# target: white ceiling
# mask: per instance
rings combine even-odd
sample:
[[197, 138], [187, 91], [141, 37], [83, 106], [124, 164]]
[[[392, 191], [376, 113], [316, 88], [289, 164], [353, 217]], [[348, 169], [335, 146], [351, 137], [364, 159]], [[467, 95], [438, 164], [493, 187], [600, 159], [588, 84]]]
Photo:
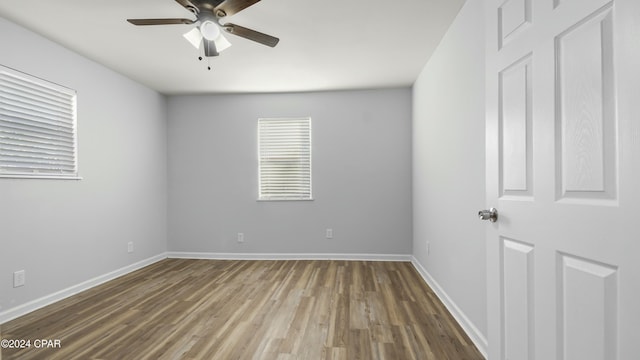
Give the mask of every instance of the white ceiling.
[[167, 94], [238, 92], [281, 92], [376, 88], [412, 85], [465, 0], [264, 0], [223, 20], [254, 29], [280, 38], [280, 43], [273, 49], [233, 35], [225, 35], [233, 46], [210, 60], [197, 61], [199, 52], [181, 36], [195, 25], [175, 25], [136, 27], [124, 21], [128, 18], [195, 17], [174, 0], [111, 0], [107, 1], [85, 0], [18, 0], [0, 2], [0, 16], [15, 22], [160, 92]]

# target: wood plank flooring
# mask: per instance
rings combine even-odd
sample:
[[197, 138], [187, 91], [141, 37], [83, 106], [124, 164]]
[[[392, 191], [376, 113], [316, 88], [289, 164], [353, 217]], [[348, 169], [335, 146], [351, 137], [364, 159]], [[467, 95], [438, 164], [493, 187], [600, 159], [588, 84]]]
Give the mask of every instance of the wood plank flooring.
[[[31, 348], [22, 350], [3, 349], [2, 360], [17, 359], [272, 359], [277, 360], [300, 359], [403, 359], [472, 360], [484, 359], [409, 262], [315, 261], [235, 261], [167, 259], [2, 325], [1, 334], [4, 339], [31, 339]], [[34, 339], [60, 340], [60, 348], [40, 349], [34, 348]]]

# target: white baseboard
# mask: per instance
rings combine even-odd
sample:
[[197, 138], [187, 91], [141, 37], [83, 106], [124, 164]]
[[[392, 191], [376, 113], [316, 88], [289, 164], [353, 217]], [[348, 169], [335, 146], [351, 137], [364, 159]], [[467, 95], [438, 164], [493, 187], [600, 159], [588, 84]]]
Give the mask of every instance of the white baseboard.
[[220, 253], [198, 252], [167, 252], [167, 258], [192, 259], [232, 260], [340, 260], [363, 261], [395, 261], [412, 262], [412, 256], [400, 254], [351, 254], [321, 253], [317, 254], [311, 253]]
[[232, 260], [340, 260], [363, 261], [396, 261], [411, 262], [423, 279], [432, 289], [451, 313], [486, 359], [487, 353], [487, 340], [483, 335], [453, 301], [417, 260], [414, 256], [399, 254], [342, 254], [284, 253], [219, 253], [197, 252], [167, 252], [149, 258], [86, 281], [0, 313], [0, 324], [4, 323], [61, 300], [154, 263], [167, 258], [193, 259]]
[[431, 288], [460, 325], [484, 357], [487, 358], [488, 343], [486, 338], [449, 296], [415, 257], [411, 256], [411, 261], [413, 265], [424, 280]]
[[408, 262], [412, 261], [412, 255], [384, 254], [324, 254], [302, 253], [217, 253], [195, 252], [167, 252], [149, 258], [86, 281], [81, 283], [7, 310], [0, 312], [0, 325], [7, 322], [41, 308], [79, 293], [106, 282], [117, 278], [166, 258], [236, 260], [349, 260], [372, 261], [403, 261]]
[[84, 291], [96, 286], [124, 275], [154, 263], [167, 258], [167, 254], [163, 253], [158, 255], [151, 257], [108, 273], [83, 282], [81, 283], [59, 291], [10, 309], [0, 313], [0, 324], [7, 322], [36, 310]]

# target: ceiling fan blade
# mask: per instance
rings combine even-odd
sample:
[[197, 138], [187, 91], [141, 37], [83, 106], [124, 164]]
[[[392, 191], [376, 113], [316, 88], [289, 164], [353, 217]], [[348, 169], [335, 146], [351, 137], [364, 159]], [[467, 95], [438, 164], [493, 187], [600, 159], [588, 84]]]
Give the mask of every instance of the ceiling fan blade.
[[221, 10], [225, 12], [226, 16], [230, 16], [241, 11], [250, 6], [260, 1], [261, 0], [225, 0], [219, 5], [214, 8], [214, 14]]
[[188, 0], [176, 0], [179, 4], [187, 9], [197, 8], [197, 6], [196, 6]]
[[203, 44], [206, 58], [207, 57], [209, 57], [218, 56], [219, 54], [218, 50], [217, 50], [215, 42], [212, 40], [203, 39]]
[[192, 24], [196, 21], [194, 20], [182, 18], [166, 18], [164, 19], [126, 19], [130, 23], [138, 26], [151, 25], [160, 25], [181, 24]]
[[262, 44], [267, 46], [274, 47], [278, 44], [279, 38], [274, 37], [254, 30], [231, 23], [228, 23], [221, 26], [228, 32], [228, 33], [242, 37]]

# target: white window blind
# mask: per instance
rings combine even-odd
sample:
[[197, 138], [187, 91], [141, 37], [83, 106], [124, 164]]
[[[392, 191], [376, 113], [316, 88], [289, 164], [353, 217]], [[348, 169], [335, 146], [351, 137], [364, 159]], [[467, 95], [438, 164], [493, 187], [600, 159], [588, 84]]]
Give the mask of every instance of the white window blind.
[[311, 118], [296, 118], [276, 119], [258, 119], [259, 177], [259, 200], [312, 200], [311, 157]]
[[76, 101], [76, 92], [72, 90], [14, 70], [0, 66], [0, 177], [29, 177], [78, 178], [77, 164]]

